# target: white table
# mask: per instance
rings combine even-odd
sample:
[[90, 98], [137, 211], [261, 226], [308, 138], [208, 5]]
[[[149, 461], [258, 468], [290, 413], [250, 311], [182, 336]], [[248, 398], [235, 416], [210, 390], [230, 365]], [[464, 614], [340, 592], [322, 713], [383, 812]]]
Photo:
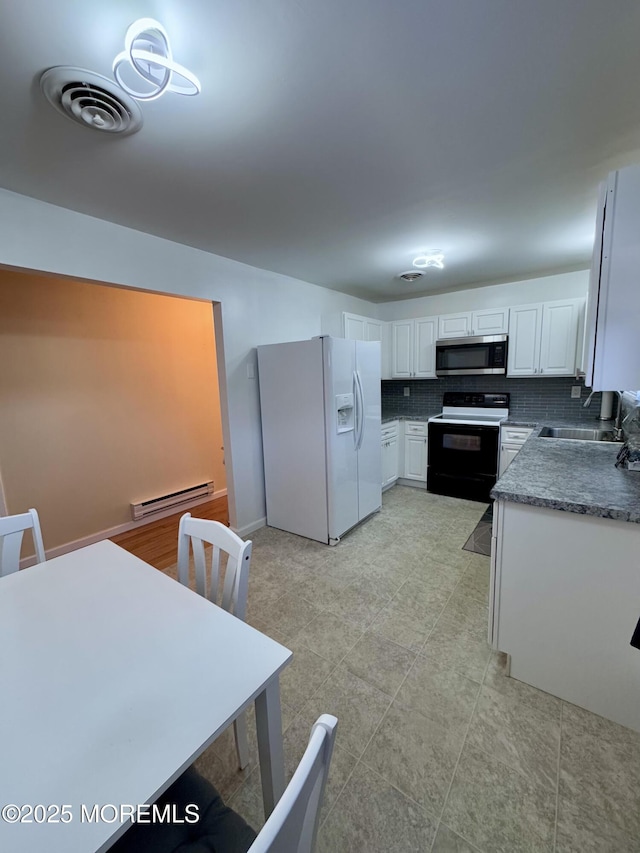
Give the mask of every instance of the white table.
[[0, 579], [0, 805], [71, 805], [71, 823], [11, 824], [0, 820], [0, 850], [4, 853], [93, 853], [106, 850], [126, 828], [118, 823], [81, 822], [81, 805], [142, 804], [155, 800], [254, 699], [265, 810], [268, 815], [285, 788], [278, 675], [293, 657], [290, 651], [107, 540]]

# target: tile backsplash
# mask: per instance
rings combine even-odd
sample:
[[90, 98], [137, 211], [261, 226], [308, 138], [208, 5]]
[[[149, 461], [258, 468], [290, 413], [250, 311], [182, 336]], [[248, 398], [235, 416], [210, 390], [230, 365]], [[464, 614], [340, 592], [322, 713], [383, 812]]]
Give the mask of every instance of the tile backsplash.
[[[512, 378], [497, 376], [459, 376], [440, 378], [436, 380], [382, 380], [382, 404], [383, 416], [423, 416], [437, 413], [441, 409], [444, 391], [492, 392], [508, 392], [510, 396], [510, 417], [537, 421], [547, 418], [553, 418], [591, 423], [599, 416], [601, 393], [594, 394], [590, 406], [585, 409], [583, 405], [589, 393], [583, 381], [572, 378]], [[581, 391], [580, 399], [571, 399], [571, 387], [579, 384]], [[404, 396], [404, 390], [407, 386], [410, 390], [410, 397]]]

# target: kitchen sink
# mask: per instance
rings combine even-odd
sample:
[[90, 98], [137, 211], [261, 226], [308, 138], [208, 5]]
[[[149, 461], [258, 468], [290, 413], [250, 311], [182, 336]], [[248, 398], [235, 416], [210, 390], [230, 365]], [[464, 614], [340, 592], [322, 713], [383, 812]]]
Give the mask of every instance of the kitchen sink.
[[616, 441], [613, 430], [590, 428], [581, 428], [549, 427], [545, 426], [540, 430], [539, 437], [546, 438], [554, 438], [574, 440], [599, 441], [606, 441], [611, 442]]

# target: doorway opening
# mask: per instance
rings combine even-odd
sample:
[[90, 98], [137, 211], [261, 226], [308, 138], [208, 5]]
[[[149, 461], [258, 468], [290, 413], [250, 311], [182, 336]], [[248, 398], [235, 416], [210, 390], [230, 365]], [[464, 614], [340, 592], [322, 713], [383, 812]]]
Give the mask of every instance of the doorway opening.
[[213, 481], [213, 493], [197, 502], [226, 499], [228, 487], [224, 462], [224, 435], [228, 430], [220, 304], [205, 300], [6, 268], [0, 270], [0, 362], [4, 365], [0, 380], [0, 509], [13, 514], [35, 506], [39, 512], [49, 557], [101, 539], [120, 535], [149, 522], [132, 520], [131, 505]]

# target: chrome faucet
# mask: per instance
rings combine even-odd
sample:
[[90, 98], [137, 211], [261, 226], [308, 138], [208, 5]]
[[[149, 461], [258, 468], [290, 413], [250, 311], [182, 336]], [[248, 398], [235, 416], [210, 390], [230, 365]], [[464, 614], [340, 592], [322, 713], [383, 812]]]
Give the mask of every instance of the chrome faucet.
[[[613, 429], [614, 436], [614, 440], [619, 441], [623, 441], [623, 432], [621, 418], [622, 420], [622, 403], [624, 392], [622, 391], [614, 391], [618, 398], [617, 405], [617, 409], [615, 421]], [[589, 406], [596, 391], [592, 390], [583, 404], [584, 409]]]

